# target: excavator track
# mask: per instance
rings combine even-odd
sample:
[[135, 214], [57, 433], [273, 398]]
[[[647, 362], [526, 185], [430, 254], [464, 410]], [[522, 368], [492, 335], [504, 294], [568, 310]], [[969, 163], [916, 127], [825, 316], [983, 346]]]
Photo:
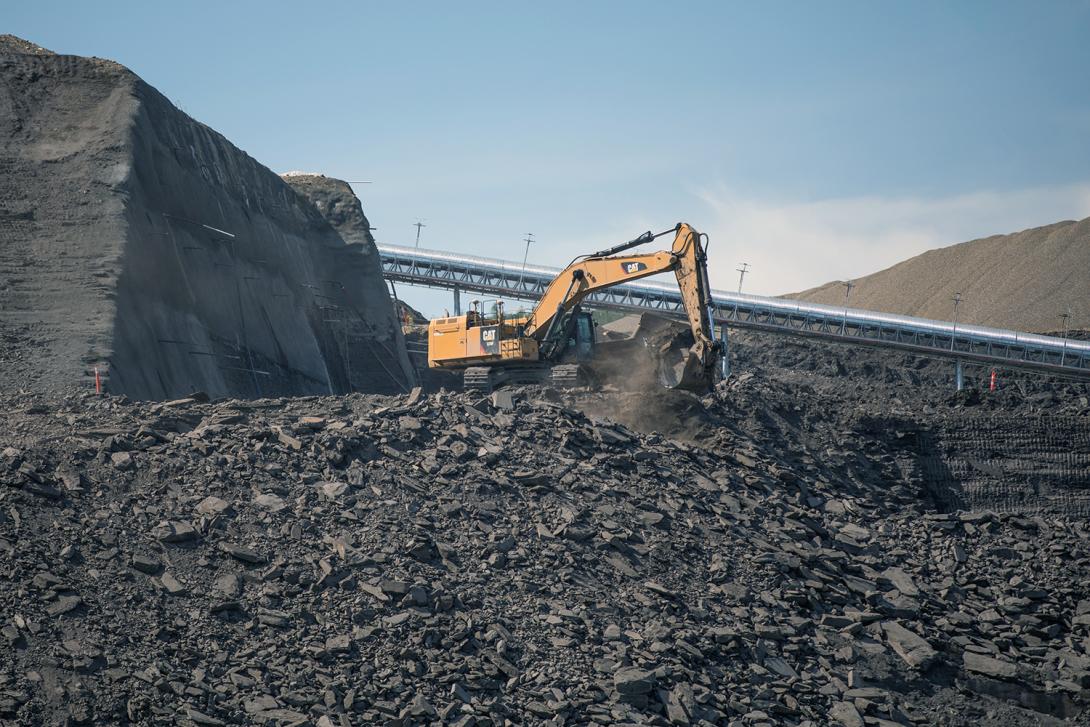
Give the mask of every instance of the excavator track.
[[559, 388], [573, 388], [585, 384], [585, 377], [582, 372], [579, 364], [565, 364], [552, 367], [551, 374], [551, 381], [553, 385]]
[[466, 369], [463, 374], [463, 388], [468, 391], [473, 390], [479, 391], [483, 393], [491, 393], [493, 389], [492, 374], [492, 367], [471, 367]]
[[506, 385], [531, 385], [546, 384], [550, 382], [550, 368], [539, 364], [531, 366], [471, 367], [466, 369], [463, 374], [463, 386], [465, 390], [472, 390], [489, 393]]

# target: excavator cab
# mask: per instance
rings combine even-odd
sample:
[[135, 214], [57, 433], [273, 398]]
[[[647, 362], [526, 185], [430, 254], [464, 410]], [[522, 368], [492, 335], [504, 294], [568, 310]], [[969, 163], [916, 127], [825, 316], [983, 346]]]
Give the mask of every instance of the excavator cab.
[[592, 314], [582, 310], [579, 305], [564, 314], [549, 338], [542, 342], [541, 348], [544, 358], [555, 362], [572, 363], [584, 363], [592, 360], [595, 350], [594, 324]]
[[592, 360], [595, 352], [595, 339], [593, 318], [591, 313], [582, 311], [578, 306], [572, 310], [566, 329], [568, 331], [565, 349], [559, 359], [564, 361], [584, 363]]
[[592, 360], [594, 354], [595, 342], [594, 321], [591, 313], [579, 311], [576, 318], [575, 333], [572, 339], [576, 361], [583, 362]]

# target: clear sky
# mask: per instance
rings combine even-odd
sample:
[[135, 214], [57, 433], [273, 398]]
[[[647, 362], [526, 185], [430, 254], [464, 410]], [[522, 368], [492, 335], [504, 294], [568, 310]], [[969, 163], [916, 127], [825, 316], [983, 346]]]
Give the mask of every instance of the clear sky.
[[[130, 67], [191, 115], [216, 129], [274, 171], [313, 171], [367, 184], [354, 185], [382, 243], [412, 244], [417, 219], [423, 219], [422, 245], [521, 260], [526, 232], [535, 234], [530, 261], [563, 266], [575, 255], [685, 220], [711, 235], [713, 285], [736, 288], [738, 262], [748, 261], [747, 292], [783, 293], [872, 272], [926, 249], [977, 237], [1090, 215], [1090, 1], [1008, 2], [561, 2], [136, 2], [7, 2], [0, 28], [59, 52], [110, 57]], [[416, 294], [422, 306], [435, 313], [439, 295]]]

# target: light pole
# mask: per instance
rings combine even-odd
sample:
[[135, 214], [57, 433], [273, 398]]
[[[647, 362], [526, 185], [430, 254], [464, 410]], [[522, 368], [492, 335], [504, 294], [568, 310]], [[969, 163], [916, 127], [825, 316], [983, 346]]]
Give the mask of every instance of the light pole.
[[416, 233], [415, 248], [419, 248], [421, 230], [425, 225], [422, 221], [418, 220], [414, 225], [417, 229]]
[[1068, 334], [1068, 319], [1070, 316], [1070, 309], [1064, 313], [1060, 315], [1062, 325], [1063, 345], [1061, 354], [1060, 365], [1063, 366], [1065, 361], [1066, 350]]
[[956, 292], [952, 300], [954, 305], [953, 316], [953, 327], [950, 346], [952, 351], [954, 348], [954, 338], [956, 335], [958, 320], [958, 316], [959, 306], [962, 298], [960, 292]]
[[848, 311], [849, 299], [851, 291], [855, 286], [853, 281], [850, 280], [843, 283], [845, 287], [845, 300], [842, 324], [842, 335], [846, 334], [846, 322]]
[[524, 254], [524, 258], [519, 280], [519, 289], [522, 289], [525, 270], [528, 258], [528, 253], [530, 245], [533, 241], [534, 233], [527, 233], [527, 237], [523, 238], [526, 244]]
[[744, 276], [749, 269], [749, 263], [742, 262], [737, 270], [740, 272], [738, 291], [740, 294], [742, 287]]
[[[952, 300], [954, 304], [953, 327], [950, 346], [951, 351], [954, 350], [958, 319], [958, 311], [961, 300], [961, 295], [958, 291], [954, 296]], [[961, 391], [963, 387], [963, 372], [961, 359], [957, 357], [956, 361], [955, 376], [956, 390]]]

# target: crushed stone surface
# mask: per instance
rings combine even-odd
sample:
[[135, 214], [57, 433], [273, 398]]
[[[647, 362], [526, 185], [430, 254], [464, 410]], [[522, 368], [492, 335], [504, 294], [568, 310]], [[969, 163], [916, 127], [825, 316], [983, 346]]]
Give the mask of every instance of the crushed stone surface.
[[[0, 428], [0, 718], [16, 724], [524, 724], [1057, 724], [1082, 721], [1090, 676], [1090, 543], [1086, 519], [1072, 514], [943, 510], [911, 445], [913, 425], [895, 420], [819, 418], [802, 399], [789, 409], [794, 382], [741, 374], [711, 395], [676, 405], [674, 418], [692, 425], [671, 436], [582, 412], [580, 396], [527, 387], [492, 396], [455, 392], [210, 402], [197, 397], [147, 405], [87, 394], [51, 398], [11, 392], [0, 399], [8, 415]], [[937, 414], [961, 411], [964, 401], [936, 402]]]

